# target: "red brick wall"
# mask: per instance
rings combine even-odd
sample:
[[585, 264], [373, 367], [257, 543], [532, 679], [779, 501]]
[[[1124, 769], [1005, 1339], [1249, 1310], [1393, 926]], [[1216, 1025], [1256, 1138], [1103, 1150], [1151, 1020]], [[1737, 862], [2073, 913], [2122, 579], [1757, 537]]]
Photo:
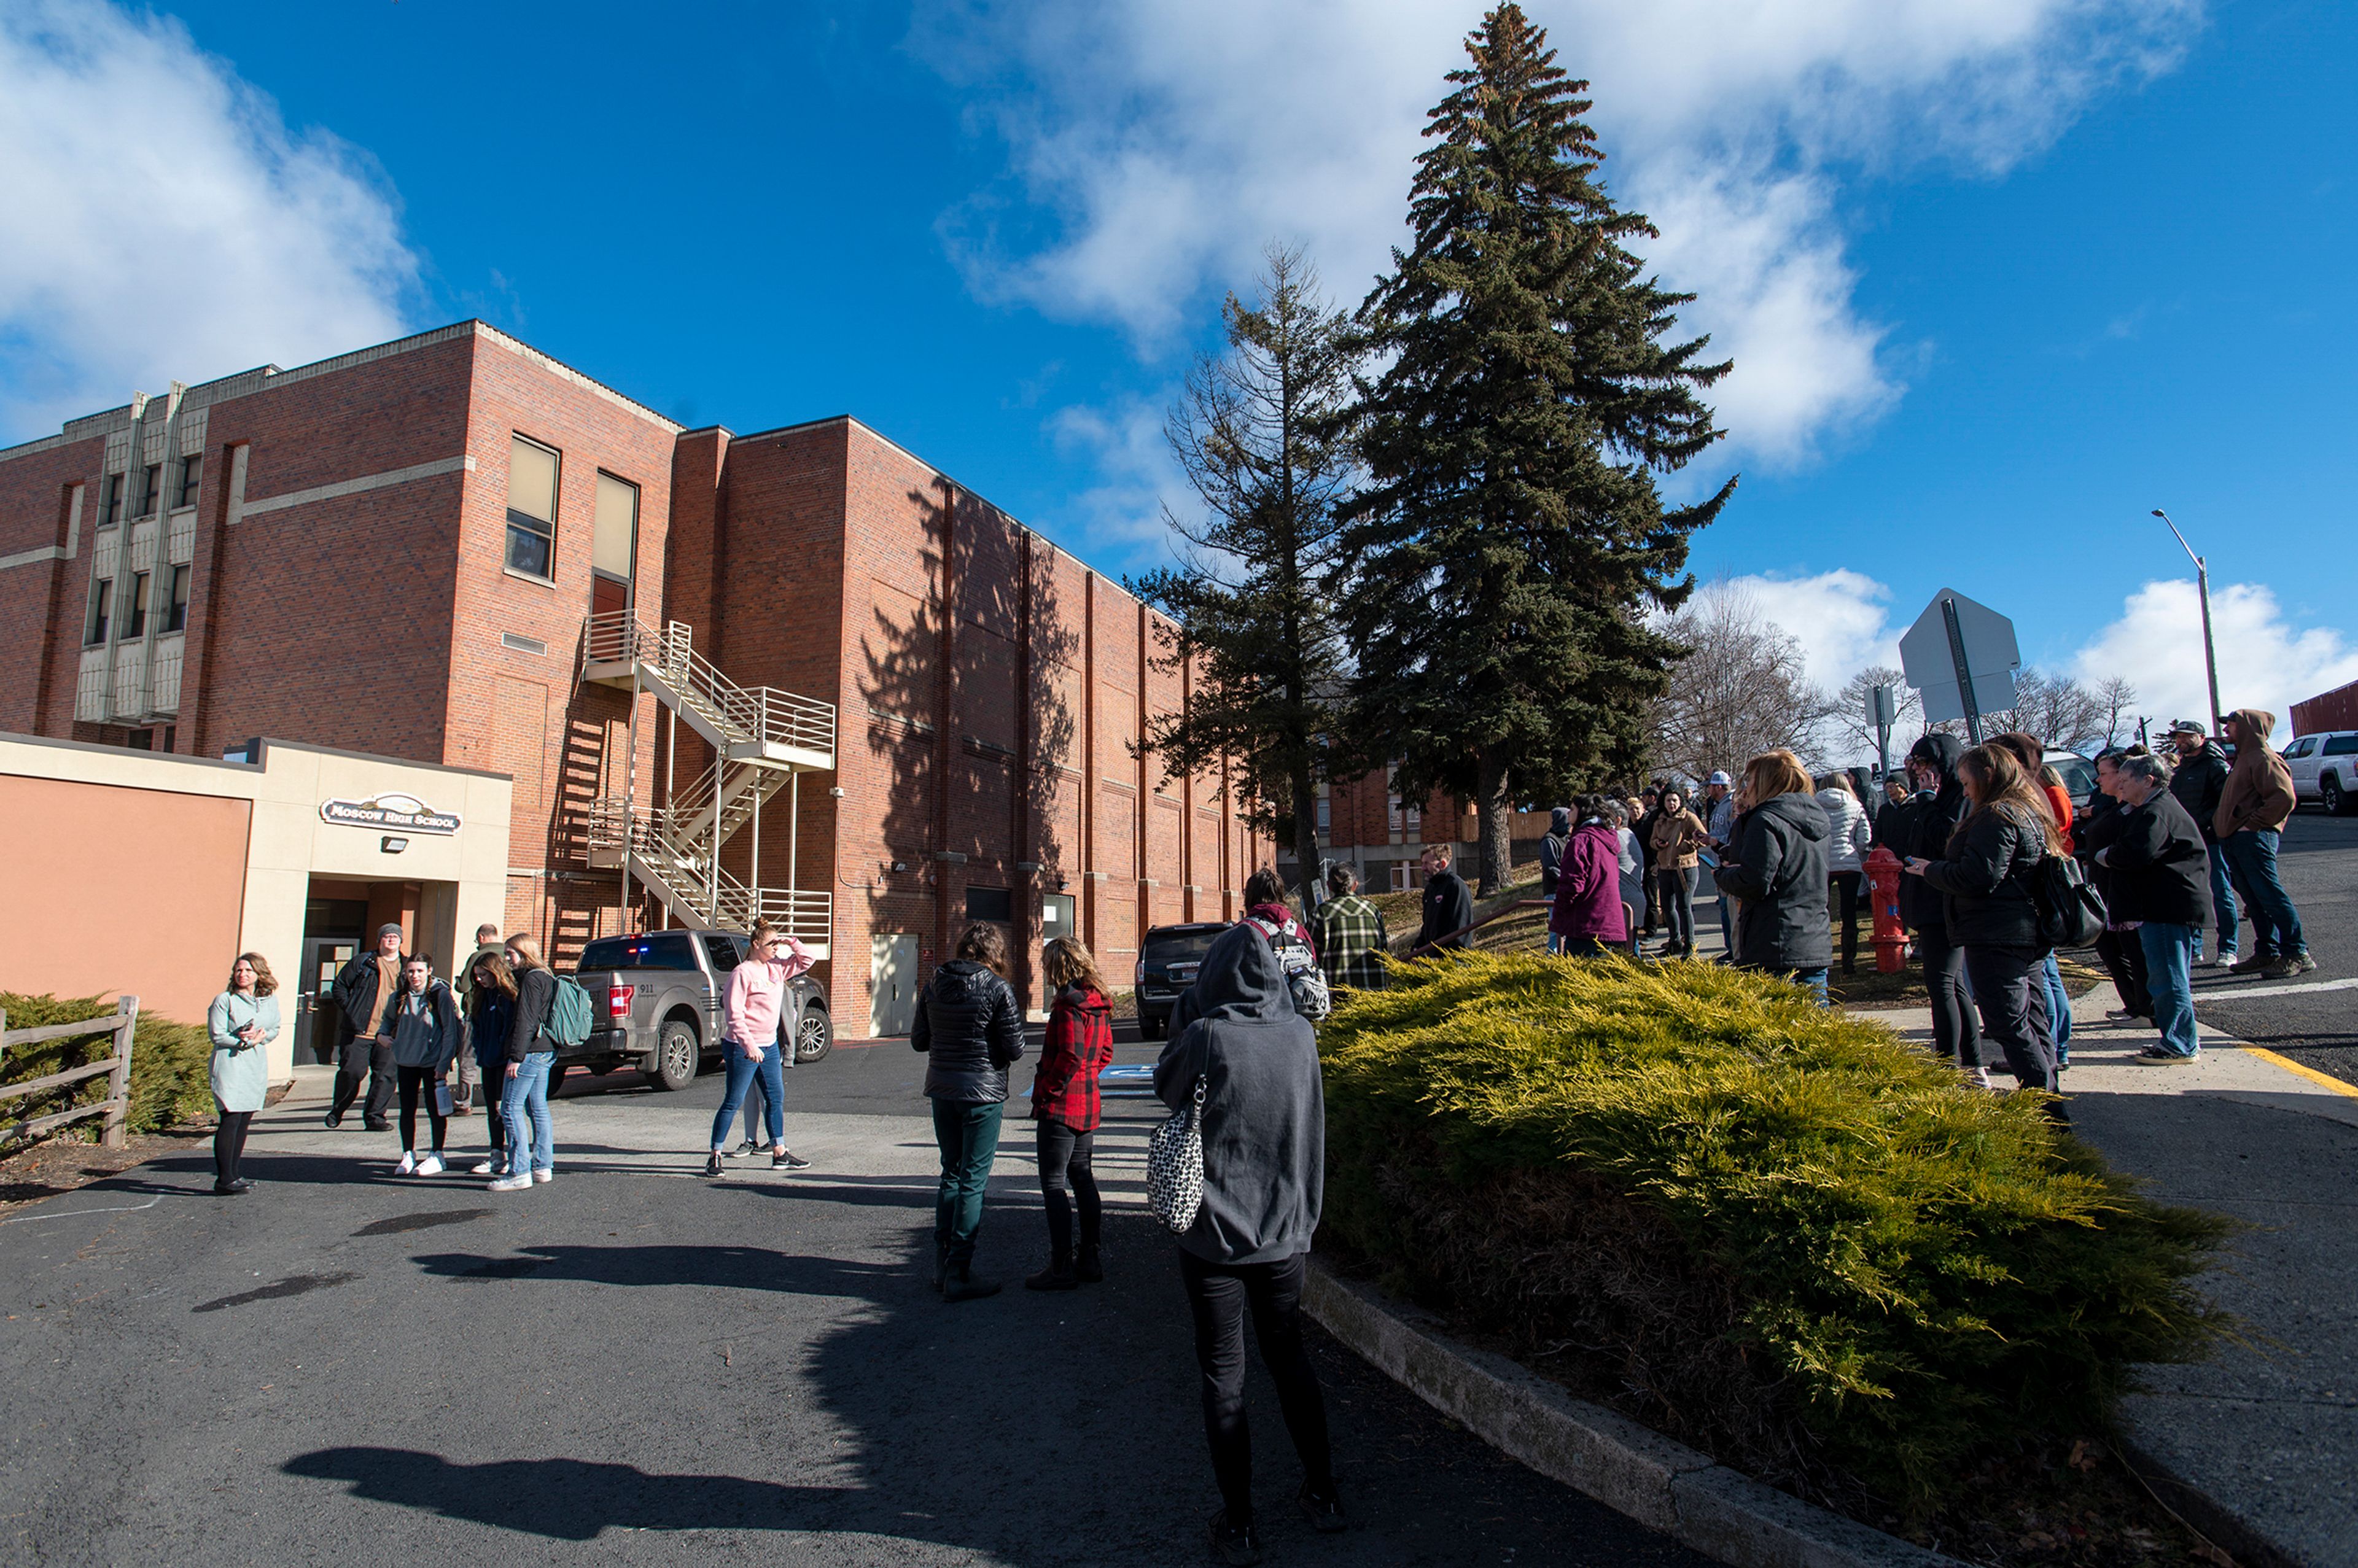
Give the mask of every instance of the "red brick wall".
[[85, 486], [73, 558], [37, 561], [0, 568], [0, 730], [64, 736], [70, 724], [93, 535], [103, 505], [103, 438], [92, 438], [0, 460], [0, 557], [67, 545], [73, 486]]

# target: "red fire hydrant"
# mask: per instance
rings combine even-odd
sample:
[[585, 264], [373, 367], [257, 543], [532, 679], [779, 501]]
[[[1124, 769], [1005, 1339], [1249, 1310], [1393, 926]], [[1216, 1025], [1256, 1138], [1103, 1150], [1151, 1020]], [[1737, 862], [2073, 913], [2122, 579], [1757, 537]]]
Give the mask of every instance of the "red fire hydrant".
[[1903, 865], [1887, 846], [1877, 846], [1866, 860], [1874, 918], [1873, 943], [1877, 950], [1877, 969], [1882, 973], [1896, 973], [1903, 968], [1907, 936], [1899, 911], [1898, 895]]

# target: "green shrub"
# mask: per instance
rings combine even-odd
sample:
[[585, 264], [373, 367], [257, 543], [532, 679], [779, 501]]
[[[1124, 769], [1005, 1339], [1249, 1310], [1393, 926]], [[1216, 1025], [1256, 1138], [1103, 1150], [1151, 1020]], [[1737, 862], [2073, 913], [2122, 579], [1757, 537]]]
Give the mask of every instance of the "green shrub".
[[1967, 1090], [1954, 1068], [1903, 1044], [1878, 1024], [1818, 1007], [1796, 986], [1714, 966], [1477, 955], [1394, 968], [1390, 989], [1352, 994], [1322, 1031], [1329, 1124], [1326, 1235], [1386, 1270], [1392, 1282], [1551, 1368], [1598, 1397], [1769, 1478], [1823, 1494], [1855, 1487], [1920, 1508], [1963, 1473], [1965, 1456], [2012, 1442], [2100, 1430], [2134, 1363], [2199, 1357], [2227, 1325], [2190, 1286], [2229, 1228], [2223, 1219], [2151, 1203], [2022, 1097]]
[[[210, 1041], [202, 1027], [174, 1022], [143, 1012], [135, 1025], [127, 1129], [135, 1133], [154, 1131], [211, 1114], [215, 1107], [209, 1085]], [[104, 1057], [112, 1049], [112, 1034], [12, 1046], [0, 1061], [0, 1086], [24, 1082]], [[71, 999], [0, 992], [0, 1006], [10, 1032], [100, 1017], [114, 1011], [114, 1000], [92, 997]], [[0, 1122], [8, 1125], [105, 1098], [107, 1079], [103, 1076], [46, 1094], [7, 1103]], [[68, 1129], [94, 1136], [102, 1122], [94, 1118]]]

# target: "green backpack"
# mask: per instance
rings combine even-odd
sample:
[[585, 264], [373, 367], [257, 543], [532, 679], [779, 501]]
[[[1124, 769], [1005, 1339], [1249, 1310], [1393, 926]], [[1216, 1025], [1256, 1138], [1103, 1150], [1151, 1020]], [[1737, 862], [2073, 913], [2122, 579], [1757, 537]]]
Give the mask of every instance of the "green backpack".
[[573, 979], [557, 974], [545, 1032], [563, 1048], [578, 1047], [586, 1044], [592, 1030], [592, 1007], [587, 991]]

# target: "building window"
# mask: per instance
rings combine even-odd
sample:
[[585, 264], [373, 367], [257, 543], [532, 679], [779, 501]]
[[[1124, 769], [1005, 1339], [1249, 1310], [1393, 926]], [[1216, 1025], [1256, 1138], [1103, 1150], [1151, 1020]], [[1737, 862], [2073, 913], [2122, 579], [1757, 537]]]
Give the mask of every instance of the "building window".
[[623, 601], [628, 601], [627, 585], [633, 580], [640, 493], [638, 486], [600, 471], [597, 476], [592, 563], [596, 574], [624, 586]]
[[106, 499], [103, 526], [111, 526], [120, 523], [123, 515], [124, 475], [119, 473], [107, 476], [105, 495]]
[[84, 646], [101, 646], [108, 642], [112, 591], [112, 579], [95, 579], [86, 626]]
[[173, 568], [171, 585], [171, 599], [163, 630], [166, 633], [185, 632], [187, 622], [191, 573], [191, 567], [183, 565]]
[[175, 509], [190, 507], [196, 504], [201, 481], [203, 460], [201, 455], [192, 455], [182, 460], [178, 493]]
[[143, 470], [141, 486], [135, 516], [144, 518], [154, 514], [160, 498], [162, 465], [151, 463]]
[[124, 633], [124, 640], [139, 639], [146, 634], [151, 573], [135, 573], [126, 625]]
[[1331, 843], [1331, 799], [1323, 795], [1315, 801], [1315, 830], [1322, 846]]
[[155, 748], [155, 733], [149, 728], [130, 730], [125, 737], [125, 744], [130, 749], [152, 752]]
[[1012, 890], [970, 887], [966, 892], [966, 917], [968, 921], [1010, 923], [1013, 921]]
[[555, 521], [559, 470], [559, 453], [518, 436], [513, 438], [507, 505], [506, 565], [511, 570], [553, 581]]

